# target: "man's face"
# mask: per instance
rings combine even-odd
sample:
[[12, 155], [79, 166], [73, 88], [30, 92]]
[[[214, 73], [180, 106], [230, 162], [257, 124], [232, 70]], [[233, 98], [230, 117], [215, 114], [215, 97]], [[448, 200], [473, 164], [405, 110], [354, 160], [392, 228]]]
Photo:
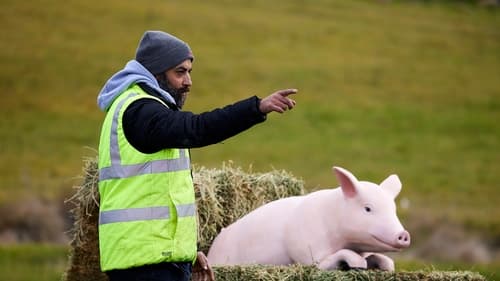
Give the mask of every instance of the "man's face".
[[191, 76], [190, 74], [192, 70], [192, 62], [189, 58], [175, 67], [168, 70], [162, 75], [157, 76], [157, 79], [161, 88], [169, 93], [175, 100], [178, 107], [182, 108], [185, 102], [191, 86], [192, 85]]

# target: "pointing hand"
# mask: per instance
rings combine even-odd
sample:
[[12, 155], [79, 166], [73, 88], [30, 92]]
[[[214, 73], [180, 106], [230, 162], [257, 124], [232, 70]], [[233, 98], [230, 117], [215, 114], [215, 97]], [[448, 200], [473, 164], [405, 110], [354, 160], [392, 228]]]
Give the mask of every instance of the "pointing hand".
[[283, 113], [287, 110], [291, 109], [297, 104], [294, 100], [288, 97], [290, 94], [295, 94], [299, 91], [296, 89], [282, 89], [284, 90], [279, 90], [273, 93], [267, 97], [262, 99], [260, 102], [259, 109], [262, 113], [266, 114], [274, 111], [279, 113]]

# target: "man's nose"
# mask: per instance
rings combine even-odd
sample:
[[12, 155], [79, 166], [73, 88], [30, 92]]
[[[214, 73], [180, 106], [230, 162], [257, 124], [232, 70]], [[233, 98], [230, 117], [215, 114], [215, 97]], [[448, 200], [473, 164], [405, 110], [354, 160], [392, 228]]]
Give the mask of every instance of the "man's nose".
[[192, 82], [190, 74], [186, 74], [185, 79], [184, 77], [183, 84], [186, 86], [191, 86], [192, 84]]

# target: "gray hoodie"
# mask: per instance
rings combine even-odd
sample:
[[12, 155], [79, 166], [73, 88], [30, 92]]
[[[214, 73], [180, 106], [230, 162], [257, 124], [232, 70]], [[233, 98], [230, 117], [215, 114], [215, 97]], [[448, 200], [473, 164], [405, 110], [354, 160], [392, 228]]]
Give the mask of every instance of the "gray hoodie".
[[106, 82], [97, 98], [97, 104], [102, 111], [108, 111], [111, 105], [116, 98], [132, 84], [142, 82], [156, 90], [168, 101], [175, 104], [175, 101], [169, 93], [160, 88], [158, 83], [154, 76], [136, 60], [131, 60], [126, 64], [124, 68], [116, 73]]

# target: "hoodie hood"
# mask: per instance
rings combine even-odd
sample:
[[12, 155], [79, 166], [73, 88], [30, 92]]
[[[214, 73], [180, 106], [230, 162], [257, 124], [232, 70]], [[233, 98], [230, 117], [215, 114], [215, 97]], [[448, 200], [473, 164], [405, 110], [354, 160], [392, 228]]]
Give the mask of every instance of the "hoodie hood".
[[126, 64], [124, 68], [116, 73], [106, 82], [97, 98], [97, 103], [100, 109], [107, 112], [114, 100], [131, 85], [137, 83], [141, 82], [146, 84], [161, 94], [161, 96], [171, 103], [175, 104], [175, 101], [169, 93], [160, 88], [158, 83], [154, 76], [136, 60], [131, 60]]

